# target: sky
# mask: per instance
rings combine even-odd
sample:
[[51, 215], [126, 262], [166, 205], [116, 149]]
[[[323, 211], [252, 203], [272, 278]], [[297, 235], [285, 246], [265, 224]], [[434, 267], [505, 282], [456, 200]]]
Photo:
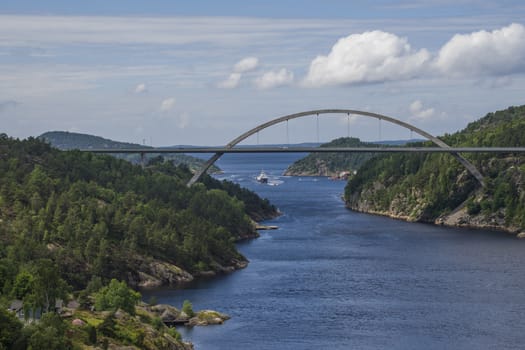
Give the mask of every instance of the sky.
[[[1, 0], [0, 5], [0, 132], [19, 138], [39, 135], [47, 131], [59, 130], [92, 134], [116, 140], [159, 146], [182, 145], [224, 145], [244, 132], [266, 121], [289, 114], [316, 109], [337, 108], [376, 112], [408, 122], [435, 135], [454, 132], [490, 112], [525, 104], [525, 3], [521, 0], [404, 0], [400, 1], [286, 0], [217, 1], [141, 0]], [[324, 115], [304, 118], [264, 130], [244, 143], [289, 143], [327, 141], [337, 137], [352, 136], [369, 141], [417, 137], [406, 130], [360, 116]]]

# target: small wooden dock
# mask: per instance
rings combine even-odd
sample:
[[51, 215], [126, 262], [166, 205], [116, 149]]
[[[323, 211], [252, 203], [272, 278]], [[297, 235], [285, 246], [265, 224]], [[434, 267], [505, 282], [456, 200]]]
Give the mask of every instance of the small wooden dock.
[[278, 229], [278, 226], [272, 225], [263, 225], [257, 224], [256, 226], [256, 230], [274, 230]]

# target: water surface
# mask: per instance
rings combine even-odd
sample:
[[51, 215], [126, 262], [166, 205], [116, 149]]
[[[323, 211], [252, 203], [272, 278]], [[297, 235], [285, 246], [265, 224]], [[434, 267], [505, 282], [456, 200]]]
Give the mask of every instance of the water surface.
[[[263, 231], [260, 238], [239, 245], [239, 249], [251, 262], [246, 269], [224, 276], [195, 283], [182, 290], [165, 289], [152, 292], [160, 303], [168, 303], [180, 307], [185, 299], [190, 299], [196, 309], [215, 309], [233, 316], [224, 325], [180, 330], [184, 338], [193, 342], [197, 350], [214, 349], [522, 349], [525, 342], [525, 275], [523, 271], [525, 260], [525, 243], [505, 234], [486, 231], [462, 230], [410, 223], [348, 211], [340, 200], [345, 183], [321, 178], [280, 177], [284, 168], [298, 155], [239, 155], [229, 154], [220, 159], [219, 166], [226, 172], [219, 178], [228, 178], [267, 197], [283, 212], [283, 216], [265, 223], [281, 227], [275, 231]], [[270, 177], [270, 185], [259, 184], [254, 179], [263, 168]]]

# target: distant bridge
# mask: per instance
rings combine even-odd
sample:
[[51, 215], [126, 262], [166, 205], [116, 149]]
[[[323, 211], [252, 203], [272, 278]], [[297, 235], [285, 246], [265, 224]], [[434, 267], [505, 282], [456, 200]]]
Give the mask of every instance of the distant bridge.
[[[230, 149], [247, 138], [271, 126], [284, 122], [288, 123], [289, 120], [300, 118], [313, 115], [327, 115], [336, 114], [359, 115], [389, 122], [408, 129], [422, 136], [431, 141], [438, 146], [442, 148], [451, 148], [446, 143], [429, 133], [410, 124], [391, 117], [371, 112], [348, 109], [323, 109], [308, 111], [291, 114], [276, 118], [260, 125], [242, 134], [227, 144], [224, 148]], [[472, 174], [483, 187], [485, 186], [483, 176], [474, 165], [457, 152], [450, 153]], [[200, 179], [200, 177], [225, 153], [217, 151], [189, 181], [187, 186], [191, 186]]]
[[342, 147], [270, 147], [263, 146], [259, 147], [238, 147], [234, 148], [216, 147], [191, 147], [169, 148], [134, 148], [112, 149], [78, 149], [83, 152], [114, 154], [122, 153], [147, 154], [160, 154], [164, 153], [174, 154], [203, 153], [207, 154], [212, 153], [460, 153], [525, 153], [525, 147], [451, 147], [447, 148], [437, 147]]
[[[207, 161], [201, 169], [196, 172], [187, 185], [191, 186], [225, 153], [296, 153], [305, 152], [309, 153], [316, 152], [371, 152], [376, 153], [389, 152], [450, 153], [474, 176], [481, 185], [485, 185], [483, 176], [473, 164], [459, 154], [464, 152], [479, 153], [525, 153], [525, 147], [451, 147], [438, 138], [410, 124], [394, 118], [371, 112], [347, 109], [322, 109], [297, 113], [283, 116], [264, 123], [242, 134], [223, 147], [181, 148], [143, 148], [121, 149], [84, 149], [80, 150], [98, 153], [138, 153], [143, 156], [147, 153], [213, 153], [212, 157]], [[431, 141], [439, 147], [344, 147], [234, 147], [243, 140], [271, 126], [294, 119], [314, 115], [318, 115], [335, 114], [359, 115], [389, 122], [410, 130]]]

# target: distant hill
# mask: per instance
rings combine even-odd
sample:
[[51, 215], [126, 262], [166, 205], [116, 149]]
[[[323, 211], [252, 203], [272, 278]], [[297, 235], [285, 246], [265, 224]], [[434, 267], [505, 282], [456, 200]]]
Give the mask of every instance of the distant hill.
[[[286, 147], [317, 147], [321, 145], [321, 143], [311, 142], [306, 142], [304, 143], [298, 143], [292, 144], [288, 143], [284, 144], [260, 144], [256, 145], [252, 144], [239, 144], [234, 147], [241, 148], [263, 148]], [[215, 146], [203, 145], [186, 145], [177, 145], [167, 147], [169, 148], [202, 148], [213, 147]], [[390, 141], [385, 141], [388, 142]]]
[[406, 140], [392, 140], [376, 141], [370, 142], [374, 144], [393, 146], [404, 146], [411, 143], [423, 142], [427, 140], [425, 139], [410, 139]]
[[[151, 148], [153, 147], [132, 143], [122, 142], [116, 141], [93, 135], [79, 133], [60, 131], [51, 131], [38, 136], [38, 138], [44, 140], [60, 150], [85, 149], [122, 149]], [[186, 164], [192, 172], [200, 168], [204, 162], [203, 160], [195, 157], [183, 154], [162, 154], [163, 158], [172, 161], [175, 165]], [[128, 160], [133, 163], [139, 163], [141, 160], [139, 154], [114, 154], [115, 157]], [[159, 154], [148, 154], [146, 157], [146, 162], [161, 155]], [[209, 172], [211, 173], [220, 171], [219, 167], [213, 166]]]
[[[295, 162], [286, 169], [284, 175], [291, 176], [337, 176], [343, 172], [353, 172], [358, 170], [362, 164], [376, 155], [375, 153], [312, 153]], [[351, 137], [343, 137], [324, 144], [311, 144], [311, 147], [369, 147], [392, 146], [402, 146], [408, 143], [422, 141], [418, 139], [406, 140], [389, 140], [373, 142], [362, 142], [360, 139]]]
[[[295, 162], [286, 169], [284, 175], [291, 176], [335, 176], [344, 171], [352, 172], [358, 169], [365, 162], [374, 156], [374, 153], [312, 153]], [[342, 137], [321, 145], [319, 147], [380, 147], [380, 145], [362, 142], [357, 138]]]

